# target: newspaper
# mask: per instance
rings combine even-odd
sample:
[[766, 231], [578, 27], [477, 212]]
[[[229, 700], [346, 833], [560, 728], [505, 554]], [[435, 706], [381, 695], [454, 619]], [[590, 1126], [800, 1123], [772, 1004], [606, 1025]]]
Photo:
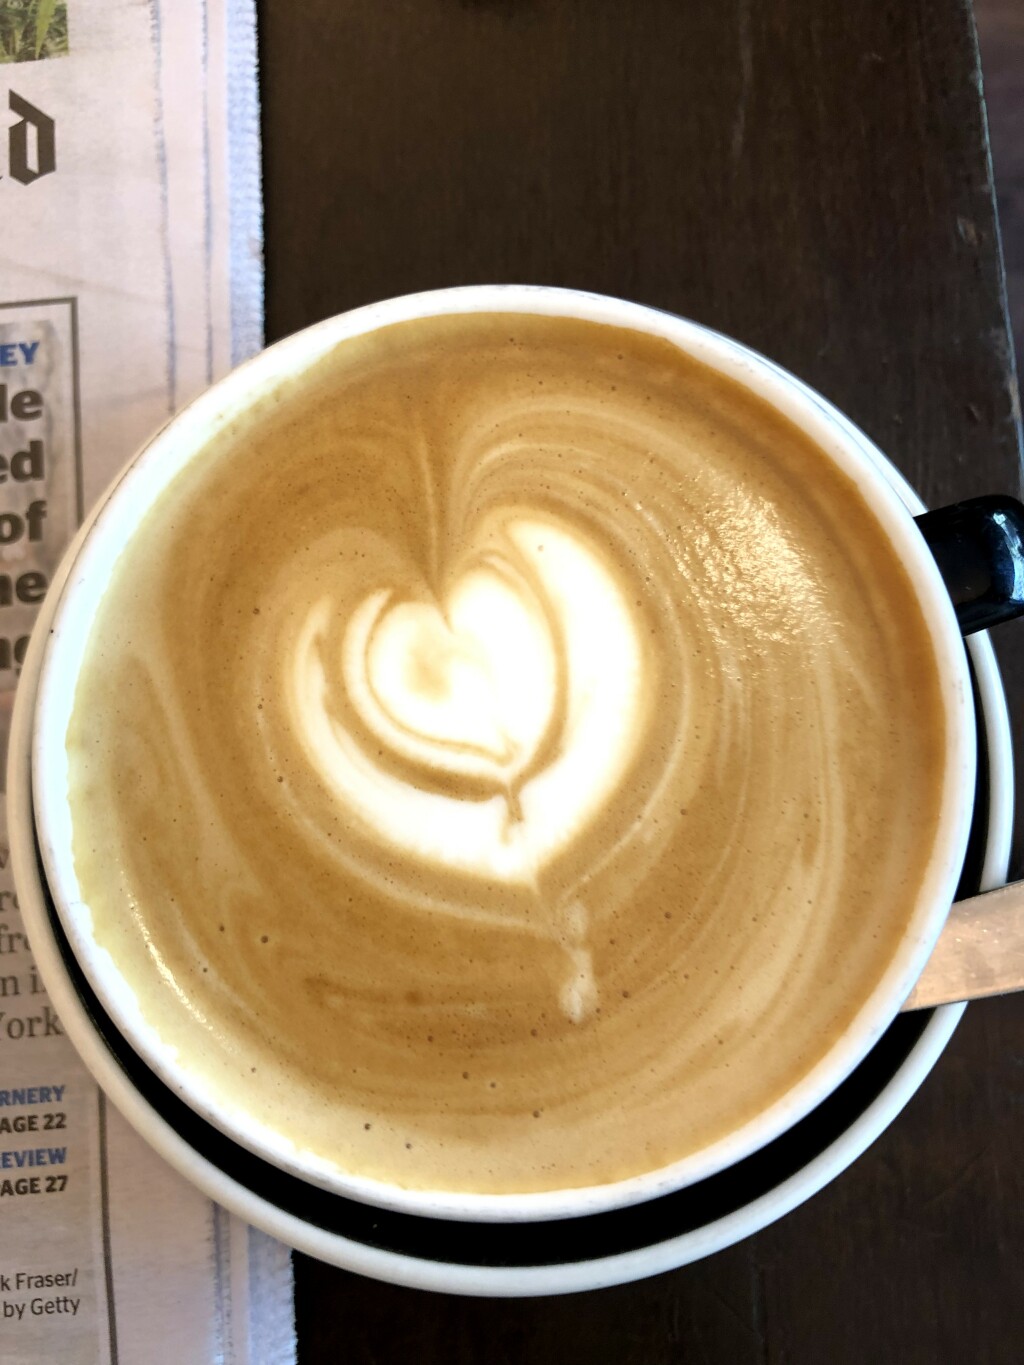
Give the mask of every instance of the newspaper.
[[[262, 343], [262, 280], [254, 0], [7, 0], [0, 8], [0, 380], [0, 749], [6, 751], [11, 702], [35, 615], [66, 544], [90, 506], [123, 462], [171, 413]], [[33, 1362], [293, 1362], [291, 1262], [287, 1250], [215, 1206], [155, 1155], [106, 1101], [65, 1038], [23, 932], [9, 867], [5, 802], [0, 796], [0, 1359], [7, 1365]]]

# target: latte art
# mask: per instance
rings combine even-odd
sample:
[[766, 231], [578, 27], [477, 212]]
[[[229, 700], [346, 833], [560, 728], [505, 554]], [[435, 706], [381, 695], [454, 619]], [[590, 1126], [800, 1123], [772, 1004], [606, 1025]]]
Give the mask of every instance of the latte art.
[[[492, 513], [438, 596], [425, 582], [418, 597], [402, 600], [390, 586], [373, 589], [345, 619], [344, 604], [323, 596], [312, 604], [291, 647], [285, 634], [278, 647], [291, 677], [286, 703], [290, 734], [350, 818], [367, 822], [386, 848], [417, 863], [520, 885], [534, 893], [529, 915], [445, 900], [422, 890], [412, 897], [428, 911], [497, 920], [560, 939], [572, 919], [568, 978], [560, 997], [566, 1013], [575, 1020], [597, 1000], [588, 952], [578, 943], [585, 929], [585, 909], [546, 901], [539, 874], [612, 798], [643, 736], [645, 648], [628, 606], [600, 552], [568, 527], [513, 509]], [[385, 576], [391, 554], [383, 547], [380, 570]], [[360, 870], [371, 880], [377, 875], [372, 865]]]
[[308, 755], [340, 801], [370, 823], [381, 839], [414, 858], [487, 877], [535, 886], [539, 872], [610, 799], [637, 747], [642, 727], [644, 647], [623, 596], [591, 547], [557, 525], [509, 513], [483, 536], [487, 548], [472, 556], [443, 599], [398, 600], [390, 588], [374, 590], [351, 613], [338, 648], [330, 598], [316, 601], [300, 631], [292, 667], [291, 722]]
[[339, 1170], [410, 1187], [497, 1193], [594, 1185], [661, 1167], [735, 1131], [809, 1073], [875, 987], [910, 916], [937, 815], [944, 737], [936, 660], [906, 574], [860, 495], [809, 440], [760, 400], [658, 339], [591, 323], [520, 315], [461, 315], [404, 324], [344, 343], [297, 383], [284, 384], [218, 435], [162, 495], [125, 551], [94, 627], [67, 740], [73, 787], [76, 871], [100, 939], [118, 959], [148, 1018], [209, 1090]]

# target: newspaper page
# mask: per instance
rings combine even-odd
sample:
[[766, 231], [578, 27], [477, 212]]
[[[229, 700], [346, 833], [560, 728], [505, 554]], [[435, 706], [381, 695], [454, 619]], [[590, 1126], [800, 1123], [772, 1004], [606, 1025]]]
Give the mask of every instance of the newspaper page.
[[[0, 749], [6, 752], [11, 703], [35, 615], [64, 548], [91, 505], [124, 461], [174, 411], [262, 343], [262, 287], [254, 0], [6, 0], [0, 7], [0, 423]], [[65, 1038], [23, 931], [9, 867], [5, 803], [0, 796], [0, 1359], [7, 1365], [47, 1362], [293, 1362], [291, 1262], [287, 1250], [212, 1204], [157, 1157], [107, 1102]]]

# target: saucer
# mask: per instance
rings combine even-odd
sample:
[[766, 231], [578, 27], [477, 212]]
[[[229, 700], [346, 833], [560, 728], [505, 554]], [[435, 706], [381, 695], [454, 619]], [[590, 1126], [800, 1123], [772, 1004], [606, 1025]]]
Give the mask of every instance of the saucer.
[[[313, 1187], [265, 1162], [204, 1121], [150, 1072], [108, 1018], [73, 957], [46, 886], [31, 821], [30, 730], [42, 648], [60, 587], [60, 574], [37, 622], [20, 681], [10, 743], [9, 826], [20, 904], [33, 952], [65, 1031], [112, 1102], [150, 1145], [205, 1194], [247, 1221], [311, 1256], [357, 1273], [420, 1289], [489, 1296], [525, 1296], [577, 1292], [644, 1278], [696, 1261], [760, 1230], [802, 1203], [845, 1169], [880, 1135], [921, 1085], [952, 1035], [964, 1005], [899, 1016], [858, 1068], [810, 1115], [752, 1156], [684, 1190], [623, 1209], [537, 1224], [473, 1224], [384, 1211]], [[959, 894], [967, 895], [1005, 881], [1012, 819], [1012, 765], [1006, 705], [991, 644], [984, 635], [966, 641], [975, 682], [979, 762], [974, 818]]]

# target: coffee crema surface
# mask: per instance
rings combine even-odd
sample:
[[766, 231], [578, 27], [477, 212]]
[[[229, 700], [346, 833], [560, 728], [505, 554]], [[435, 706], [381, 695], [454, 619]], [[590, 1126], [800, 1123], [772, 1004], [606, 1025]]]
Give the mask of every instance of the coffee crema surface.
[[158, 498], [121, 557], [92, 630], [68, 736], [76, 871], [100, 944], [111, 951], [152, 1025], [209, 1092], [346, 1172], [406, 1188], [505, 1194], [598, 1185], [657, 1169], [713, 1144], [765, 1110], [818, 1064], [877, 985], [912, 914], [938, 817], [945, 735], [937, 663], [909, 578], [861, 495], [804, 434], [762, 400], [658, 338], [593, 322], [499, 312], [424, 319], [344, 342], [300, 378], [286, 380], [215, 437]]

